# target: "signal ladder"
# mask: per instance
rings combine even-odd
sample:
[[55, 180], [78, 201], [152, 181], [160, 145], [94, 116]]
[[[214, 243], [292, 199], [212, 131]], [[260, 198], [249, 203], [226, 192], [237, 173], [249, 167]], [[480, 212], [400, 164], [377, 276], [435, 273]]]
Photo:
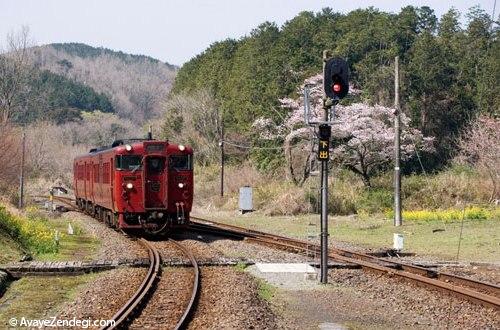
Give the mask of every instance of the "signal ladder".
[[[319, 217], [312, 216], [308, 221], [306, 230], [307, 238], [306, 254], [308, 258], [308, 263], [315, 265], [319, 263], [320, 254], [316, 247], [320, 245], [320, 234]], [[309, 188], [309, 214], [318, 214], [320, 209], [320, 188], [315, 185]], [[318, 162], [312, 159], [311, 160], [309, 165], [310, 167], [310, 175], [318, 177], [319, 173], [318, 166]]]
[[[312, 265], [319, 265], [320, 261], [320, 252], [316, 249], [320, 244], [320, 217], [313, 216], [308, 220], [306, 232], [307, 238], [306, 254], [308, 263]], [[319, 165], [321, 163], [316, 160], [316, 156], [318, 152], [318, 140], [315, 133], [311, 135], [311, 155], [309, 162], [310, 176], [313, 177], [318, 178], [320, 174]], [[319, 214], [320, 210], [320, 204], [321, 192], [316, 179], [315, 184], [309, 188], [309, 215]], [[308, 278], [316, 280], [316, 278], [311, 278], [311, 274], [307, 274]]]

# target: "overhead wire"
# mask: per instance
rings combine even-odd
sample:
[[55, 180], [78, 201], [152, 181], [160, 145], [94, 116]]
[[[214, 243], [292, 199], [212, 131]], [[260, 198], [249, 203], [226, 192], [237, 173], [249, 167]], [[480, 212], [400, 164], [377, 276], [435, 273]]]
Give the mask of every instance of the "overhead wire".
[[230, 141], [224, 140], [220, 141], [225, 144], [233, 146], [238, 148], [247, 149], [267, 150], [280, 150], [285, 148], [283, 146], [273, 147], [265, 147], [249, 146], [241, 145]]

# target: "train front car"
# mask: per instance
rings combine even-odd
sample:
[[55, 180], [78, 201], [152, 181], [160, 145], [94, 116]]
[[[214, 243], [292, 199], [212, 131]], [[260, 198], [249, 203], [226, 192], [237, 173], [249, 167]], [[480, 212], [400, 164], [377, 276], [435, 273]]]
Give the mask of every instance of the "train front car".
[[160, 232], [188, 225], [193, 199], [193, 152], [191, 148], [180, 145], [170, 144], [166, 141], [160, 141], [148, 139], [116, 140], [111, 146], [93, 149], [87, 154], [76, 158], [74, 162], [74, 188], [77, 204], [81, 210], [105, 222], [114, 228], [129, 229], [139, 229], [151, 232]]
[[162, 141], [149, 140], [131, 144], [124, 144], [116, 149], [116, 182], [122, 182], [115, 186], [116, 208], [118, 215], [118, 224], [120, 228], [128, 229], [139, 228], [149, 231], [156, 232], [167, 231], [175, 228], [188, 226], [189, 220], [189, 214], [191, 210], [193, 198], [193, 153], [191, 148]]

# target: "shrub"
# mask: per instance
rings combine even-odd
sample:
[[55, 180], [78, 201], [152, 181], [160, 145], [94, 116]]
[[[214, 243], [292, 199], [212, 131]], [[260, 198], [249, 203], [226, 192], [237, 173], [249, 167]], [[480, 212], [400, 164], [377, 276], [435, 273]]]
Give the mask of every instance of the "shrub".
[[389, 209], [393, 206], [393, 192], [389, 190], [381, 188], [374, 188], [370, 189], [366, 189], [361, 195], [357, 203], [358, 207], [357, 208], [358, 212], [370, 213], [371, 214], [376, 213], [383, 212]]
[[46, 223], [47, 220], [32, 214], [27, 217], [15, 216], [6, 211], [4, 207], [0, 206], [0, 229], [2, 229], [10, 235], [14, 239], [19, 242], [22, 246], [32, 252], [39, 253], [54, 253], [58, 250], [53, 231], [49, 229]]

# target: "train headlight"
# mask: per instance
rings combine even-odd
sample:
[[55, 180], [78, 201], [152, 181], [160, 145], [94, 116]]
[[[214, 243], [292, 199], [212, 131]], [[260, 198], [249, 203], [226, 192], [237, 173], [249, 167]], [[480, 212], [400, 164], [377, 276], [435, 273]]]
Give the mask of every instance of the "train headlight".
[[179, 183], [178, 186], [178, 187], [182, 189], [184, 186], [184, 184], [183, 183]]
[[185, 146], [183, 145], [179, 145], [179, 149], [180, 151], [184, 151], [185, 150]]
[[126, 143], [125, 148], [127, 151], [131, 151], [132, 150], [132, 146], [128, 144], [127, 145]]
[[126, 188], [130, 190], [133, 188], [133, 184], [129, 182], [129, 183], [126, 184]]

